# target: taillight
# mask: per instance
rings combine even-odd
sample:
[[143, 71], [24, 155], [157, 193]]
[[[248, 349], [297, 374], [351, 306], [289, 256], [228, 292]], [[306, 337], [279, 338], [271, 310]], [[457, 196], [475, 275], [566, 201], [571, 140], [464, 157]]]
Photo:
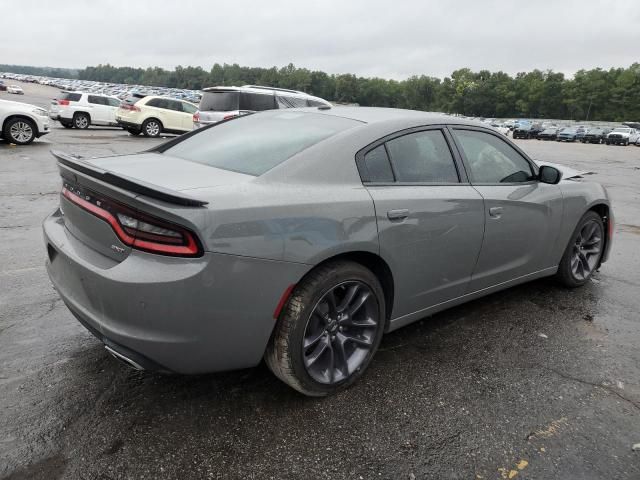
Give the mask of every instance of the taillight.
[[230, 115], [225, 115], [223, 118], [223, 120], [227, 120], [235, 117], [239, 115], [236, 114], [228, 114]]
[[200, 121], [200, 117], [199, 112], [197, 112], [193, 114], [193, 121], [194, 123], [198, 123]]
[[58, 104], [59, 105], [68, 106], [70, 102], [68, 101], [70, 100], [57, 100]]
[[194, 234], [185, 228], [136, 211], [105, 197], [100, 197], [91, 192], [78, 189], [65, 184], [62, 190], [62, 195], [76, 205], [108, 223], [122, 243], [137, 249], [153, 253], [172, 256], [193, 257], [201, 256], [203, 252]]
[[120, 108], [124, 110], [139, 112], [141, 111], [140, 108], [132, 104], [128, 104], [124, 103], [120, 105]]

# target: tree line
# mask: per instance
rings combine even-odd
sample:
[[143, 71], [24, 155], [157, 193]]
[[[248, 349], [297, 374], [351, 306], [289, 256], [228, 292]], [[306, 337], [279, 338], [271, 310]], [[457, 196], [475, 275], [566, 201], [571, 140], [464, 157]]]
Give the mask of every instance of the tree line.
[[571, 78], [559, 72], [535, 70], [512, 75], [499, 71], [482, 70], [475, 72], [467, 68], [458, 69], [443, 79], [418, 74], [402, 81], [361, 77], [351, 74], [330, 74], [320, 71], [296, 67], [292, 64], [279, 68], [244, 67], [237, 64], [216, 64], [208, 71], [200, 67], [176, 67], [173, 71], [157, 67], [150, 68], [116, 67], [108, 64], [88, 67], [77, 72], [77, 78], [104, 82], [192, 89], [196, 90], [210, 86], [255, 84], [300, 90], [333, 101], [370, 106], [391, 107], [462, 114], [467, 116], [552, 118], [561, 119], [619, 121], [640, 121], [640, 62], [625, 68], [580, 70]]

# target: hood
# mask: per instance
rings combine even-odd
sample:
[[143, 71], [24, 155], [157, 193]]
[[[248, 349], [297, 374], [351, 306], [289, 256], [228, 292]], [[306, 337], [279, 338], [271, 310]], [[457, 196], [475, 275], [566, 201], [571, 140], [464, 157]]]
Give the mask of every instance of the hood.
[[155, 185], [171, 191], [181, 191], [222, 186], [247, 182], [255, 178], [254, 176], [221, 169], [174, 157], [159, 153], [148, 152], [139, 154], [94, 158], [85, 158], [84, 161], [107, 172], [133, 180], [137, 179], [142, 180], [147, 184]]
[[25, 103], [6, 100], [0, 100], [0, 106], [7, 106], [15, 110], [22, 110], [30, 112], [35, 109], [45, 110], [43, 108], [33, 105]]
[[572, 169], [569, 167], [549, 162], [541, 161], [534, 161], [539, 167], [544, 165], [553, 167], [559, 170], [562, 174], [562, 180], [574, 178], [581, 178], [586, 175], [590, 175], [596, 173], [591, 171], [579, 171]]

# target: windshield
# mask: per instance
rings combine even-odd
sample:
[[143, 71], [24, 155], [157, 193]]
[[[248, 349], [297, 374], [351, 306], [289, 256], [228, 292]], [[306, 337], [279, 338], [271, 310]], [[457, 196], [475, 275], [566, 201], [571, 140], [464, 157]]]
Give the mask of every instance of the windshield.
[[206, 129], [165, 150], [165, 154], [218, 168], [256, 176], [261, 175], [301, 151], [340, 132], [361, 124], [357, 121], [340, 117], [320, 114], [299, 112], [280, 112], [265, 114], [255, 114], [239, 117], [233, 120], [221, 123]]
[[617, 132], [629, 133], [632, 130], [629, 128], [615, 128], [614, 131]]

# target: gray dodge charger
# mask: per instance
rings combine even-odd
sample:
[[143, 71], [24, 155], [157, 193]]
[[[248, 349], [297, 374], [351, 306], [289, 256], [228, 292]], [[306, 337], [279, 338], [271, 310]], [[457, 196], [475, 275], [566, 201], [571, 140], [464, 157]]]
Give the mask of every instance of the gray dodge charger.
[[441, 310], [523, 282], [552, 275], [569, 288], [583, 285], [608, 257], [613, 227], [611, 205], [604, 187], [562, 167], [535, 163], [504, 136], [478, 124], [439, 114], [376, 108], [323, 107], [259, 113], [226, 121], [188, 134], [140, 154], [84, 159], [55, 152], [62, 180], [60, 207], [43, 222], [50, 278], [71, 312], [114, 356], [136, 368], [190, 374], [254, 367], [264, 358], [271, 370], [287, 384], [306, 395], [323, 396], [349, 386], [365, 372], [384, 334]]

